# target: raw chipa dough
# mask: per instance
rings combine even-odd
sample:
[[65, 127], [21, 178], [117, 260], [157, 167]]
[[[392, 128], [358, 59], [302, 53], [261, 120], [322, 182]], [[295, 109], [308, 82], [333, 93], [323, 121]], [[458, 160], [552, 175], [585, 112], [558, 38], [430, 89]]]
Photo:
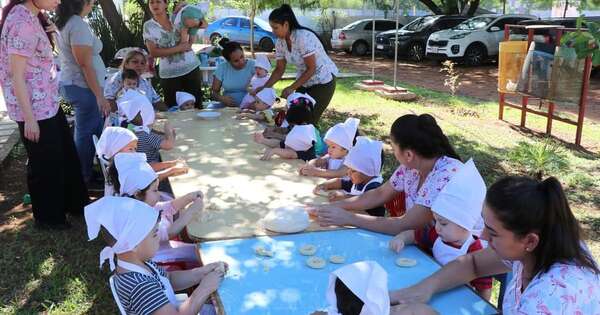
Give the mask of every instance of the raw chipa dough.
[[263, 220], [264, 227], [268, 230], [279, 233], [296, 233], [305, 230], [310, 224], [309, 216], [303, 207], [299, 206], [287, 206], [274, 209], [267, 214]]
[[273, 252], [264, 248], [265, 247], [259, 246], [255, 248], [255, 253], [259, 256], [269, 257], [273, 257]]
[[340, 255], [332, 255], [329, 257], [329, 261], [332, 263], [337, 264], [343, 264], [345, 261], [345, 257]]
[[329, 192], [323, 189], [320, 189], [316, 191], [316, 195], [324, 197], [328, 197], [329, 196]]
[[315, 254], [317, 250], [317, 248], [316, 246], [311, 244], [307, 244], [300, 247], [299, 250], [300, 253], [305, 256], [311, 256]]
[[326, 261], [320, 257], [312, 256], [313, 257], [309, 257], [306, 261], [306, 264], [311, 268], [316, 269], [320, 269], [325, 267], [326, 263]]
[[400, 267], [414, 267], [417, 263], [418, 262], [414, 259], [406, 258], [399, 258], [396, 260], [396, 264]]

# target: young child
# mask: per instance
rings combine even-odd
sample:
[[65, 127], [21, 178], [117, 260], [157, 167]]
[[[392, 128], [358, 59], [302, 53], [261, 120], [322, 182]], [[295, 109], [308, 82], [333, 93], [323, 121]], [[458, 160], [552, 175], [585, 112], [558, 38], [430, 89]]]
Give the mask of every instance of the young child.
[[[102, 160], [101, 163], [106, 163], [108, 170], [113, 164], [113, 159], [116, 154], [122, 152], [136, 152], [138, 140], [134, 133], [126, 128], [116, 127], [108, 127], [103, 130], [96, 146], [98, 158]], [[115, 194], [114, 187], [108, 178], [105, 182], [104, 196], [111, 196]]]
[[176, 94], [177, 109], [182, 110], [180, 111], [192, 109], [195, 107], [196, 98], [191, 94], [186, 92], [178, 91]]
[[235, 119], [250, 119], [265, 123], [268, 125], [274, 125], [274, 114], [271, 108], [277, 100], [277, 97], [273, 88], [267, 88], [262, 90], [256, 95], [254, 103], [250, 106], [245, 109], [242, 109]]
[[[126, 314], [174, 314], [180, 312], [186, 314], [215, 314], [211, 305], [205, 304], [211, 295], [219, 286], [228, 267], [223, 261], [184, 271], [166, 272], [151, 260], [159, 246], [158, 230], [159, 211], [144, 203], [130, 198], [116, 197], [104, 197], [85, 207], [84, 212], [89, 240], [96, 239], [101, 230], [107, 232], [108, 244], [100, 253], [100, 268], [107, 259], [111, 271], [115, 271], [110, 282], [121, 313]], [[198, 286], [186, 300], [181, 303], [177, 300], [174, 291], [184, 289], [197, 284]]]
[[[428, 242], [433, 242], [432, 252], [434, 257], [440, 264], [444, 265], [461, 256], [475, 251], [483, 249], [483, 244], [477, 235], [481, 232], [482, 224], [481, 212], [486, 193], [486, 186], [473, 161], [469, 160], [450, 180], [434, 201], [431, 207], [435, 221], [435, 230], [429, 237]], [[414, 231], [404, 231], [395, 237], [390, 243], [390, 248], [398, 253], [406, 244], [415, 244], [415, 239], [419, 237]], [[481, 278], [470, 282], [480, 295], [489, 300], [491, 294], [492, 278]]]
[[339, 123], [330, 128], [325, 135], [324, 140], [327, 145], [327, 155], [314, 159], [299, 169], [299, 174], [303, 176], [311, 176], [327, 178], [338, 178], [345, 177], [347, 173], [347, 169], [343, 164], [344, 158], [355, 143], [358, 130], [358, 126], [361, 120], [354, 118], [349, 118], [343, 123]]
[[255, 75], [251, 79], [247, 87], [248, 92], [241, 101], [240, 106], [241, 109], [247, 109], [245, 108], [256, 109], [252, 108], [255, 101], [255, 97], [250, 93], [257, 89], [263, 87], [270, 77], [269, 73], [271, 70], [271, 64], [268, 58], [265, 54], [257, 54], [255, 61]]
[[[367, 191], [375, 189], [382, 185], [383, 181], [381, 174], [382, 158], [383, 154], [382, 149], [383, 145], [381, 141], [372, 140], [367, 137], [357, 137], [356, 145], [350, 150], [344, 161], [344, 165], [348, 167], [348, 175], [349, 179], [343, 178], [330, 179], [324, 183], [317, 185], [314, 190], [314, 194], [320, 194], [321, 191], [327, 192], [331, 190], [336, 190], [327, 194], [330, 201], [335, 201], [364, 194]], [[379, 206], [365, 211], [372, 216], [385, 216], [385, 207]]]
[[[286, 109], [288, 109], [284, 111], [280, 111], [276, 116], [275, 121], [276, 126], [272, 127], [267, 127], [263, 132], [264, 138], [278, 139], [282, 140], [285, 139], [285, 135], [291, 130], [291, 128], [286, 118], [287, 112], [293, 106], [300, 106], [307, 109], [311, 115], [314, 108], [316, 102], [311, 96], [307, 94], [299, 93], [296, 92], [289, 95], [287, 99]], [[283, 115], [283, 118], [279, 119], [279, 116]]]
[[197, 4], [193, 4], [185, 5], [178, 13], [173, 15], [173, 22], [176, 28], [180, 30], [187, 30], [187, 34], [190, 36], [196, 36], [199, 29], [202, 28], [206, 28], [208, 24], [205, 18], [209, 9], [209, 3], [199, 3]]

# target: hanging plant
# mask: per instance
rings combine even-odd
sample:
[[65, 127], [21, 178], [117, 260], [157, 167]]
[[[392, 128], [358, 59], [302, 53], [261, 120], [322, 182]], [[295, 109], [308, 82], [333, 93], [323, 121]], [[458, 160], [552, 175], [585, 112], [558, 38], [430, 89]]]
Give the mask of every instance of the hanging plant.
[[566, 33], [561, 40], [561, 45], [571, 47], [575, 50], [578, 59], [583, 59], [588, 56], [592, 56], [592, 64], [595, 66], [600, 65], [600, 24], [586, 20], [585, 22], [587, 30], [582, 30], [582, 24], [584, 20], [583, 15], [577, 19], [577, 30], [575, 31]]

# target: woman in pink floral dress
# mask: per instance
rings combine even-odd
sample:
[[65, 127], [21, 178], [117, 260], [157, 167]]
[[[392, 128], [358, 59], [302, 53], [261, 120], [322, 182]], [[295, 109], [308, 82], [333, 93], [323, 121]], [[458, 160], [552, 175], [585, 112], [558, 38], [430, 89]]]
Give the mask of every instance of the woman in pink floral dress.
[[27, 180], [36, 225], [41, 228], [65, 229], [70, 227], [65, 214], [70, 213], [77, 215], [83, 214], [83, 207], [89, 201], [86, 188], [81, 175], [80, 166], [72, 137], [64, 114], [58, 103], [58, 89], [55, 65], [53, 59], [53, 46], [51, 33], [55, 31], [53, 25], [46, 20], [40, 10], [53, 11], [60, 2], [59, 0], [12, 0], [3, 8], [0, 29], [0, 82], [10, 118], [18, 123], [22, 140], [28, 155]]

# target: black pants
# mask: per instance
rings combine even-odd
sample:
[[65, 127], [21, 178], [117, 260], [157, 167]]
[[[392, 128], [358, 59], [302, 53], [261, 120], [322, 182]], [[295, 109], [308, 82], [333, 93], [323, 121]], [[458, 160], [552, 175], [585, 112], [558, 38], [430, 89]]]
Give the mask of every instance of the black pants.
[[296, 92], [304, 93], [308, 94], [315, 99], [316, 103], [313, 113], [313, 118], [311, 123], [316, 126], [326, 108], [327, 108], [334, 94], [336, 86], [336, 77], [333, 75], [333, 79], [329, 82], [325, 84], [318, 84], [307, 88], [305, 87], [300, 87]]
[[200, 69], [196, 68], [188, 74], [174, 78], [160, 79], [162, 90], [163, 88], [165, 102], [168, 107], [172, 107], [177, 105], [176, 100], [176, 92], [180, 91], [187, 92], [193, 95], [196, 99], [195, 108], [202, 108], [203, 97], [202, 92], [202, 75]]
[[59, 108], [58, 112], [54, 117], [38, 121], [40, 132], [39, 142], [35, 143], [28, 140], [24, 137], [24, 122], [18, 122], [21, 138], [28, 155], [27, 172], [27, 182], [32, 204], [34, 218], [37, 222], [49, 224], [59, 224], [65, 222], [65, 214], [70, 213], [78, 215], [83, 214], [83, 208], [89, 201], [88, 192], [82, 177], [80, 163], [72, 136], [63, 111]]

